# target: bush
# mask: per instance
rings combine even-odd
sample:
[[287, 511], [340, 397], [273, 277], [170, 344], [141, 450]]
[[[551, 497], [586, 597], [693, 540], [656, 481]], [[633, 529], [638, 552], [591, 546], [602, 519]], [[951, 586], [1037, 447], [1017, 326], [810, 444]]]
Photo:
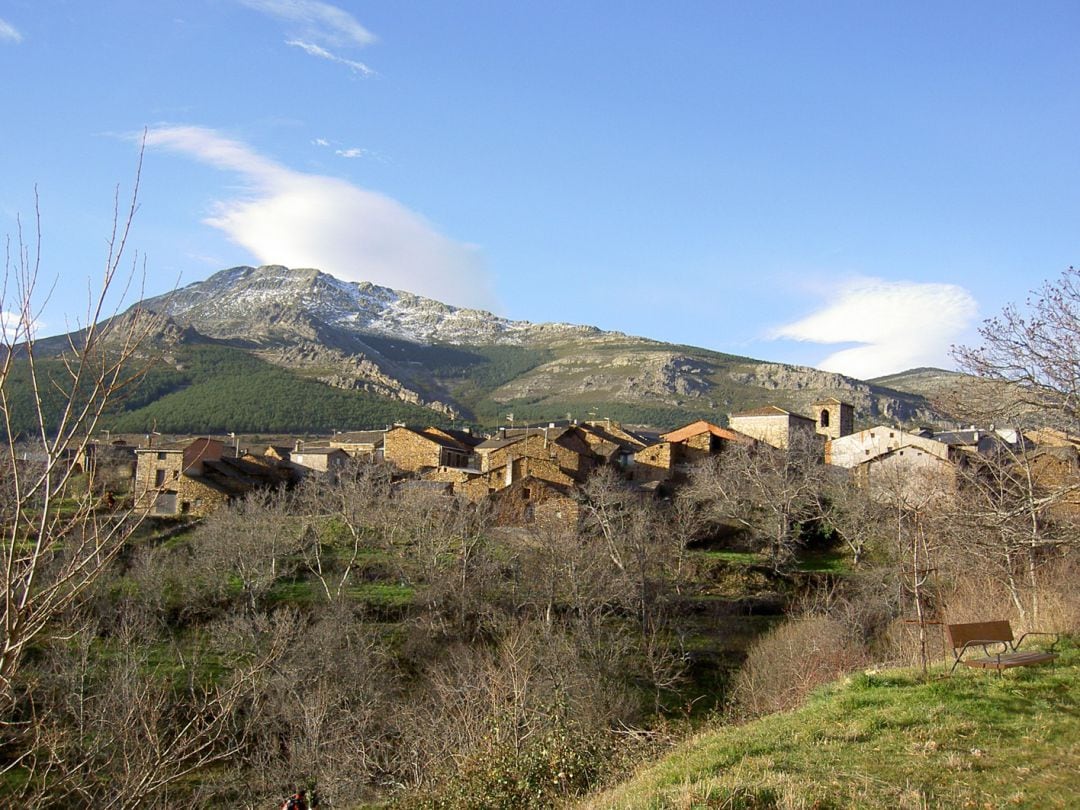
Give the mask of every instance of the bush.
[[609, 753], [609, 746], [601, 734], [568, 725], [550, 730], [538, 739], [532, 740], [517, 750], [506, 744], [474, 754], [457, 767], [449, 780], [438, 788], [437, 794], [429, 794], [404, 801], [401, 806], [447, 809], [468, 808], [491, 810], [515, 810], [526, 807], [534, 808], [555, 807], [572, 797], [583, 795], [596, 781], [603, 769]]
[[735, 679], [730, 709], [735, 718], [748, 719], [776, 712], [789, 710], [801, 704], [811, 691], [868, 662], [865, 648], [840, 621], [826, 616], [806, 616], [787, 621], [768, 633], [751, 647], [745, 662]]

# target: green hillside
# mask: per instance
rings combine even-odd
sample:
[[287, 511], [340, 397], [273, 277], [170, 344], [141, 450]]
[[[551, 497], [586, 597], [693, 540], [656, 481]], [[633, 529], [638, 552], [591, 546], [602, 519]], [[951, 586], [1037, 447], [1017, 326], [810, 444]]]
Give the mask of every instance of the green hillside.
[[[169, 363], [160, 360], [149, 367], [139, 383], [117, 397], [99, 427], [117, 432], [138, 433], [155, 430], [165, 433], [333, 431], [385, 426], [396, 421], [439, 425], [447, 420], [435, 411], [362, 391], [337, 389], [311, 378], [264, 361], [240, 349], [215, 344], [178, 347]], [[49, 426], [54, 425], [69, 388], [61, 360], [49, 359], [37, 361], [43, 407]], [[33, 393], [25, 365], [18, 366], [8, 386], [15, 436], [34, 432]]]
[[927, 682], [913, 669], [856, 675], [827, 688], [797, 711], [769, 716], [742, 726], [723, 726], [699, 735], [619, 787], [581, 803], [582, 808], [753, 808], [946, 808], [979, 807], [1063, 808], [1080, 806], [1080, 650], [1072, 643], [1063, 643], [1064, 651], [1056, 666], [1011, 671], [1002, 677], [965, 669], [948, 678], [942, 670], [934, 671]]

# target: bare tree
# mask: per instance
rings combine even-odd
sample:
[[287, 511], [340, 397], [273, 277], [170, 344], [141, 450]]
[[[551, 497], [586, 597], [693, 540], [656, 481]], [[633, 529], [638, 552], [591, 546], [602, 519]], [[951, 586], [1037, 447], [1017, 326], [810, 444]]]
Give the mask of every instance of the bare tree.
[[391, 478], [389, 466], [365, 461], [355, 461], [335, 476], [310, 476], [303, 484], [294, 502], [294, 509], [303, 517], [305, 538], [303, 550], [306, 567], [318, 580], [327, 599], [331, 601], [342, 596], [354, 578], [364, 553], [382, 544], [382, 511], [389, 499]]
[[813, 436], [801, 441], [794, 441], [785, 451], [762, 445], [732, 445], [719, 456], [696, 467], [689, 485], [689, 491], [715, 523], [723, 523], [743, 530], [764, 547], [775, 571], [782, 571], [790, 564], [801, 541], [801, 531], [806, 524], [822, 517], [822, 497], [825, 471]]
[[995, 388], [998, 404], [1022, 405], [1029, 414], [1034, 413], [1037, 418], [1052, 418], [1060, 427], [1074, 431], [1080, 410], [1080, 271], [1069, 266], [1056, 281], [1047, 281], [1029, 297], [1023, 309], [1013, 304], [1006, 306], [1000, 315], [987, 320], [979, 330], [983, 345], [976, 347], [954, 347], [953, 353], [961, 368], [991, 383], [1005, 384]]
[[[42, 277], [40, 213], [33, 246], [25, 241], [20, 223], [13, 256], [9, 238], [0, 306], [4, 318], [0, 365], [0, 427], [6, 440], [0, 470], [4, 496], [2, 500], [0, 558], [3, 594], [0, 606], [0, 717], [9, 724], [14, 681], [27, 649], [93, 584], [138, 526], [142, 514], [109, 510], [95, 495], [85, 479], [77, 475], [91, 438], [108, 407], [140, 377], [139, 347], [154, 327], [154, 318], [141, 313], [119, 318], [117, 306], [109, 303], [126, 292], [135, 274], [134, 262], [125, 276], [125, 250], [136, 207], [138, 171], [129, 207], [122, 213], [117, 199], [103, 276], [87, 307], [85, 327], [71, 334], [57, 361], [48, 362], [38, 354], [36, 328], [42, 302], [38, 284]], [[19, 439], [33, 442], [33, 451], [22, 452]], [[28, 416], [30, 428], [21, 425]]]

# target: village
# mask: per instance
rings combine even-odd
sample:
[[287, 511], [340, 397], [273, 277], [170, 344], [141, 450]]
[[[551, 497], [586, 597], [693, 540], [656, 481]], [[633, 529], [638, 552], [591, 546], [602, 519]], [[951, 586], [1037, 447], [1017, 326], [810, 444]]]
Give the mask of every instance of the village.
[[612, 420], [560, 421], [500, 428], [487, 436], [471, 430], [397, 424], [381, 430], [338, 432], [324, 439], [294, 439], [245, 448], [236, 436], [161, 439], [151, 433], [137, 446], [122, 438], [87, 445], [85, 466], [106, 469], [117, 484], [127, 475], [135, 507], [157, 517], [201, 517], [250, 492], [291, 487], [309, 475], [336, 478], [357, 462], [387, 464], [396, 487], [464, 498], [474, 503], [490, 501], [499, 523], [516, 526], [561, 522], [573, 527], [580, 520], [578, 491], [593, 470], [607, 466], [642, 496], [664, 497], [686, 480], [695, 464], [723, 454], [733, 444], [775, 453], [798, 445], [827, 465], [848, 471], [855, 483], [868, 488], [880, 499], [899, 496], [909, 502], [955, 491], [958, 471], [972, 459], [1022, 448], [1032, 456], [1034, 473], [1056, 484], [1077, 474], [1077, 443], [1062, 433], [1046, 429], [1021, 434], [1015, 429], [911, 430], [883, 424], [855, 431], [853, 406], [831, 397], [812, 404], [812, 417], [769, 406], [729, 415], [727, 428], [702, 419], [664, 433], [627, 428]]

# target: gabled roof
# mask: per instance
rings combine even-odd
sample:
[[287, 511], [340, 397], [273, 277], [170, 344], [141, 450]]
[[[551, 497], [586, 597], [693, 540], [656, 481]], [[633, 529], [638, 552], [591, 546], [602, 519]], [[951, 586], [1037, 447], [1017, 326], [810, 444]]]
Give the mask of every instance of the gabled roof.
[[443, 435], [456, 441], [468, 448], [475, 447], [483, 441], [482, 437], [477, 436], [470, 432], [451, 428], [446, 428], [428, 427], [423, 432], [427, 434]]
[[707, 432], [721, 439], [746, 444], [754, 443], [754, 439], [742, 433], [715, 425], [705, 420], [700, 420], [660, 436], [664, 441], [672, 443], [682, 442], [694, 436]]
[[370, 431], [355, 431], [336, 434], [331, 441], [337, 444], [370, 444], [378, 446], [382, 444], [386, 431], [384, 430], [374, 430]]
[[392, 433], [401, 430], [407, 431], [428, 441], [438, 445], [444, 448], [467, 453], [471, 448], [452, 437], [443, 433], [439, 428], [432, 428], [418, 429], [405, 426], [396, 426], [386, 433]]
[[347, 455], [343, 449], [336, 447], [313, 447], [300, 450], [292, 450], [290, 456], [302, 456], [325, 455], [340, 454]]
[[524, 431], [506, 431], [504, 435], [488, 439], [476, 445], [475, 449], [479, 451], [487, 451], [496, 450], [529, 439], [546, 439], [549, 443], [557, 441], [573, 431], [570, 427], [557, 427], [555, 428], [530, 428], [528, 432]]

